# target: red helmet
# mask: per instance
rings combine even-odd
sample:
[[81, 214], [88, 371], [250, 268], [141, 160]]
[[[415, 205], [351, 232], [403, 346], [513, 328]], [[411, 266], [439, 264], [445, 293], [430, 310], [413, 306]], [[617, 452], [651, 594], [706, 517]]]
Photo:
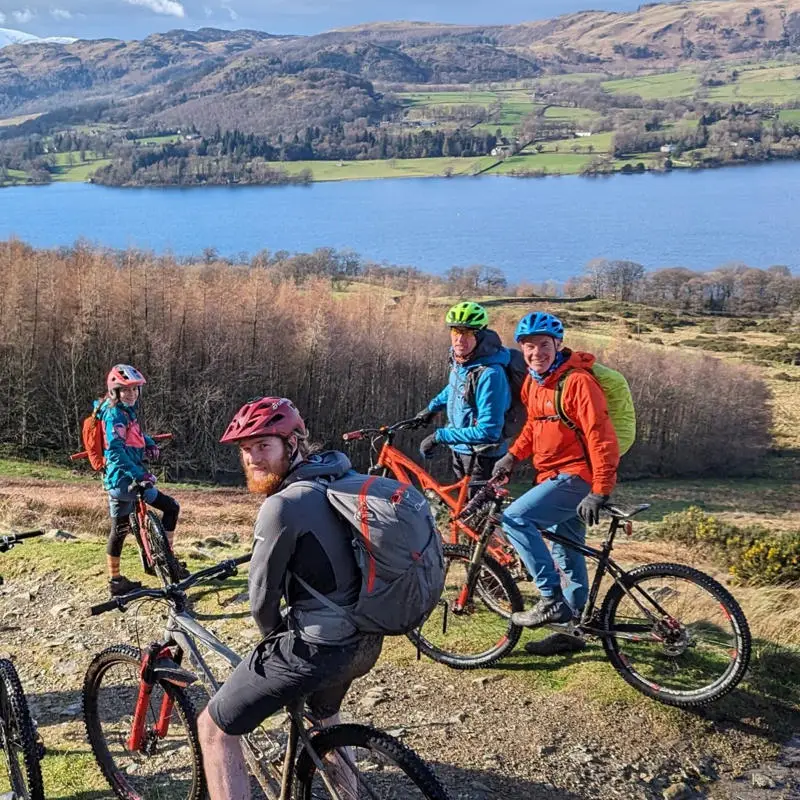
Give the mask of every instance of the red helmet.
[[251, 401], [242, 406], [231, 421], [220, 440], [221, 443], [233, 443], [247, 438], [272, 435], [284, 438], [294, 435], [305, 438], [307, 434], [304, 422], [293, 403], [286, 398], [270, 397], [262, 397]]
[[142, 374], [135, 368], [126, 364], [116, 364], [109, 372], [106, 380], [109, 393], [114, 389], [135, 386], [141, 386], [146, 384], [146, 380]]

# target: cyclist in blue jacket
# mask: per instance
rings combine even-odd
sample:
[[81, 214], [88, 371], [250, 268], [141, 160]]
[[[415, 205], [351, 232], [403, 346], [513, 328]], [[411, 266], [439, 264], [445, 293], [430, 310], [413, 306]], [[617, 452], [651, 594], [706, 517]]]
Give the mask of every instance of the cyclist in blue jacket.
[[172, 546], [180, 505], [171, 497], [155, 489], [156, 478], [143, 463], [143, 459], [157, 460], [160, 453], [155, 441], [142, 432], [137, 416], [140, 389], [147, 381], [135, 367], [124, 364], [116, 364], [107, 375], [107, 395], [94, 403], [98, 418], [102, 423], [105, 465], [103, 475], [103, 483], [109, 497], [111, 529], [107, 545], [107, 565], [109, 577], [109, 589], [111, 596], [122, 595], [141, 587], [141, 582], [131, 580], [120, 574], [120, 558], [124, 541], [130, 529], [130, 518], [136, 496], [130, 489], [133, 483], [146, 483], [145, 501], [163, 513], [162, 524]]
[[488, 329], [488, 316], [483, 306], [473, 302], [461, 302], [448, 310], [446, 320], [451, 336], [450, 362], [451, 366], [448, 384], [417, 416], [421, 424], [429, 424], [441, 410], [447, 410], [447, 426], [438, 428], [421, 442], [420, 451], [423, 458], [432, 458], [436, 445], [445, 444], [452, 449], [452, 467], [457, 479], [471, 475], [471, 494], [490, 478], [496, 461], [506, 454], [508, 448], [503, 436], [505, 416], [511, 405], [511, 391], [505, 369], [511, 358], [496, 332]]

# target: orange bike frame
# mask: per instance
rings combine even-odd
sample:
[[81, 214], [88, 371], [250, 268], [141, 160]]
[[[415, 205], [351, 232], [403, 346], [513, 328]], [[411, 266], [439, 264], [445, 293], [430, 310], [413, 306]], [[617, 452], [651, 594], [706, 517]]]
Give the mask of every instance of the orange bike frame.
[[[391, 444], [384, 441], [376, 465], [391, 472], [397, 480], [413, 484], [412, 474], [423, 491], [432, 490], [446, 505], [450, 509], [449, 533], [445, 540], [455, 545], [458, 541], [458, 534], [462, 533], [476, 542], [481, 537], [478, 533], [463, 522], [457, 518], [467, 503], [470, 477], [466, 476], [454, 484], [443, 485], [436, 481], [428, 472]], [[508, 567], [516, 561], [516, 557], [505, 548], [496, 536], [487, 547], [489, 554], [501, 564]]]

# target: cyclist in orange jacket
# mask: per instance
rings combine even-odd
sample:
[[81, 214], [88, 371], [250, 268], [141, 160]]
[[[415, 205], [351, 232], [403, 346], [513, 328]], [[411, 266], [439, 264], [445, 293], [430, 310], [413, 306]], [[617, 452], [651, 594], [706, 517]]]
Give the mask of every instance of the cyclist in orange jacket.
[[[619, 457], [618, 442], [602, 388], [588, 371], [594, 363], [594, 355], [569, 350], [563, 346], [564, 326], [558, 318], [545, 312], [531, 312], [520, 320], [515, 335], [530, 370], [521, 393], [527, 412], [527, 423], [505, 457], [496, 463], [494, 477], [509, 477], [518, 463], [531, 457], [536, 473], [536, 486], [512, 503], [503, 515], [503, 528], [539, 588], [541, 599], [532, 609], [512, 615], [513, 623], [527, 627], [568, 622], [582, 611], [588, 596], [588, 575], [584, 555], [554, 542], [550, 553], [539, 530], [544, 528], [583, 545], [585, 541], [585, 524], [597, 524], [600, 510], [615, 486]], [[583, 649], [583, 641], [565, 634], [556, 634], [541, 641], [528, 643], [525, 650], [538, 656]], [[555, 409], [555, 391], [561, 375], [569, 369], [570, 374], [564, 386], [562, 404], [568, 417], [578, 425], [575, 431], [562, 422]], [[569, 581], [563, 592], [556, 562]]]

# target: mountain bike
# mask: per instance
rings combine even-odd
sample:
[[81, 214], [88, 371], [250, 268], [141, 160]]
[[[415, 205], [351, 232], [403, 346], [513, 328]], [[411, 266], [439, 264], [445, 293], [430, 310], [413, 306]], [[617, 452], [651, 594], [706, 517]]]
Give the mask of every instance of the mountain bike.
[[[393, 477], [402, 482], [417, 484], [436, 510], [446, 514], [447, 533], [444, 537], [445, 543], [455, 545], [463, 538], [477, 542], [481, 535], [460, 516], [468, 500], [471, 479], [469, 475], [452, 484], [446, 485], [439, 483], [422, 467], [392, 444], [398, 431], [420, 428], [421, 422], [413, 418], [377, 428], [364, 428], [343, 434], [344, 441], [350, 442], [370, 438], [370, 464], [369, 473]], [[498, 563], [508, 568], [518, 580], [527, 576], [515, 553], [498, 529], [493, 533], [485, 547], [487, 554]], [[378, 450], [378, 444], [382, 439], [383, 445]]]
[[[130, 515], [130, 524], [138, 549], [143, 570], [147, 575], [157, 575], [164, 586], [177, 582], [181, 577], [181, 567], [175, 556], [158, 515], [147, 506], [144, 495], [149, 485], [142, 482], [134, 482], [128, 487], [128, 491], [136, 495], [134, 509]], [[171, 433], [153, 435], [153, 441], [169, 441], [172, 437]], [[86, 450], [69, 456], [72, 461], [87, 457]]]
[[[614, 669], [635, 689], [663, 703], [681, 707], [698, 707], [714, 702], [732, 690], [746, 673], [751, 651], [751, 636], [746, 618], [736, 600], [721, 584], [697, 569], [676, 563], [650, 563], [627, 572], [610, 557], [618, 531], [632, 534], [632, 517], [650, 507], [647, 503], [626, 511], [607, 502], [604, 508], [611, 522], [600, 549], [582, 545], [547, 530], [540, 530], [543, 537], [576, 551], [597, 562], [586, 605], [580, 616], [568, 624], [545, 626], [584, 639], [599, 639]], [[419, 630], [410, 635], [420, 651], [439, 662], [455, 668], [468, 669], [489, 666], [512, 650], [522, 631], [510, 621], [510, 614], [523, 608], [520, 590], [507, 570], [484, 552], [494, 528], [500, 524], [500, 513], [508, 492], [490, 480], [461, 512], [480, 533], [479, 541], [471, 547], [446, 547], [447, 577], [441, 602]], [[481, 650], [481, 633], [494, 617], [496, 630], [506, 631], [493, 647]], [[487, 575], [494, 577], [493, 594], [486, 598]], [[601, 598], [601, 586], [606, 575], [613, 581]]]
[[[8, 775], [7, 783], [12, 791], [0, 795], [3, 800], [44, 800], [43, 782], [40, 764], [42, 748], [34, 722], [31, 718], [22, 686], [13, 662], [7, 659], [0, 659], [0, 742]], [[42, 536], [44, 531], [29, 531], [0, 536], [0, 553], [6, 552], [26, 539]]]
[[[210, 653], [234, 668], [241, 658], [199, 623], [189, 610], [186, 590], [201, 581], [230, 578], [251, 556], [247, 555], [199, 571], [182, 582], [159, 589], [142, 589], [92, 607], [93, 616], [116, 608], [122, 611], [137, 601], [162, 601], [169, 610], [164, 639], [144, 649], [127, 645], [114, 645], [95, 656], [87, 670], [83, 690], [84, 719], [89, 740], [101, 769], [117, 797], [129, 800], [142, 797], [175, 800], [200, 800], [205, 794], [205, 780], [196, 724], [195, 707], [188, 690], [198, 679], [209, 697], [221, 687], [206, 659]], [[310, 800], [323, 797], [345, 800], [360, 798], [448, 800], [446, 793], [428, 766], [414, 752], [390, 735], [365, 725], [343, 724], [323, 728], [306, 712], [303, 700], [286, 708], [289, 725], [288, 736], [262, 726], [241, 739], [245, 757], [253, 776], [269, 800]], [[356, 794], [338, 788], [336, 774], [348, 784], [359, 788]], [[183, 668], [184, 657], [194, 672]]]

